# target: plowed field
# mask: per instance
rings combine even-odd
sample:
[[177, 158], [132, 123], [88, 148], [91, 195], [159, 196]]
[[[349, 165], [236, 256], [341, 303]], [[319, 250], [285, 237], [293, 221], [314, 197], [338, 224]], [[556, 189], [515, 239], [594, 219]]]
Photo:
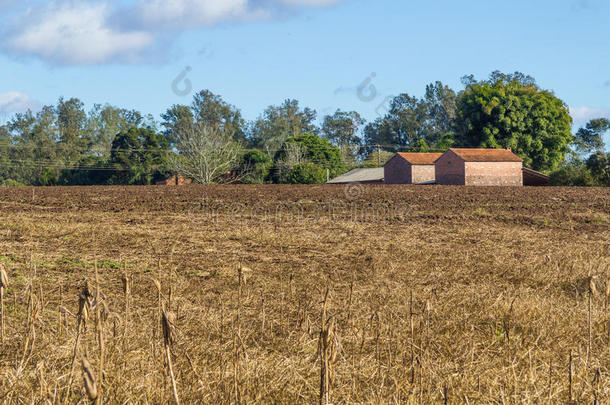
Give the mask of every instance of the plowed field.
[[[161, 308], [174, 315], [174, 338], [169, 346], [177, 395], [182, 403], [318, 403], [320, 394], [321, 365], [319, 347], [323, 301], [328, 289], [326, 325], [334, 324], [328, 339], [329, 403], [569, 403], [610, 403], [610, 189], [552, 188], [495, 188], [380, 186], [189, 186], [180, 187], [0, 188], [0, 260], [10, 283], [4, 294], [5, 335], [0, 347], [0, 403], [87, 403], [81, 360], [85, 356], [92, 365], [97, 388], [106, 403], [169, 403], [174, 398], [160, 318]], [[99, 284], [100, 299], [90, 298], [87, 317], [78, 307], [86, 279], [93, 297]], [[102, 363], [99, 336], [104, 342]], [[99, 283], [94, 280], [97, 263]]]

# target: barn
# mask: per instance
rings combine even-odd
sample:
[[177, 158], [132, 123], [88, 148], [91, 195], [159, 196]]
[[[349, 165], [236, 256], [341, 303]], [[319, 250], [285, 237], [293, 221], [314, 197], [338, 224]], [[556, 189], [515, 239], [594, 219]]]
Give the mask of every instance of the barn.
[[396, 153], [384, 166], [384, 174], [385, 184], [415, 184], [435, 181], [435, 161], [441, 157], [442, 153]]
[[487, 149], [453, 148], [445, 152], [435, 163], [436, 183], [443, 185], [490, 186], [523, 186], [522, 159], [507, 149]]

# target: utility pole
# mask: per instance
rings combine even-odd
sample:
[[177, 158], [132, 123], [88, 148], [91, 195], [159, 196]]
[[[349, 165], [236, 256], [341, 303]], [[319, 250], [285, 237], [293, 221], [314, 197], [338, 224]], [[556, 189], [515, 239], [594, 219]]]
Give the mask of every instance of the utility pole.
[[328, 183], [330, 179], [329, 177], [330, 175], [328, 167], [326, 170], [326, 179], [327, 183]]
[[380, 146], [381, 145], [377, 144], [378, 161], [378, 167], [381, 167], [381, 163], [380, 150]]

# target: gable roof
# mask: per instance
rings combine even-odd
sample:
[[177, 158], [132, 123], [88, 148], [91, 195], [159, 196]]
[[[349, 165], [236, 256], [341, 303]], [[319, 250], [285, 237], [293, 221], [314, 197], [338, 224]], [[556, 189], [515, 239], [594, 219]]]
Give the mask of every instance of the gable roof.
[[433, 165], [436, 160], [442, 156], [442, 153], [403, 153], [399, 152], [400, 153], [396, 153], [413, 165]]
[[542, 173], [526, 167], [524, 167], [523, 166], [522, 171], [528, 175], [540, 178], [545, 180], [549, 180], [550, 178], [551, 177]]
[[356, 182], [382, 182], [384, 178], [384, 168], [383, 167], [379, 168], [360, 168], [354, 169], [342, 175], [330, 180], [328, 183], [331, 184], [340, 184]]
[[505, 149], [491, 149], [469, 148], [451, 148], [450, 150], [453, 152], [466, 162], [522, 162], [523, 160], [509, 150]]

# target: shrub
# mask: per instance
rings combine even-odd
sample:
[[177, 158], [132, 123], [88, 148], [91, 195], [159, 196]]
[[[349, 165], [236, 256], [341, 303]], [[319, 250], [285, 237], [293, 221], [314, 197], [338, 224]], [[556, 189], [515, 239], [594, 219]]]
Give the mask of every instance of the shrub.
[[586, 167], [564, 166], [553, 172], [550, 176], [549, 184], [553, 186], [595, 186], [595, 181], [591, 173]]
[[4, 179], [0, 184], [0, 186], [7, 187], [22, 187], [26, 186], [26, 185], [17, 181], [10, 179]]
[[243, 156], [240, 165], [240, 169], [244, 174], [243, 182], [251, 184], [262, 184], [268, 176], [273, 163], [272, 159], [269, 155], [259, 150], [248, 150]]
[[288, 138], [284, 143], [281, 148], [276, 154], [274, 159], [276, 162], [286, 160], [288, 153], [288, 149], [293, 148], [297, 145], [302, 152], [305, 159], [316, 163], [325, 169], [336, 170], [340, 168], [343, 164], [341, 154], [341, 150], [337, 147], [331, 144], [329, 140], [310, 133], [304, 133], [295, 137]]
[[292, 184], [320, 184], [326, 182], [326, 170], [322, 167], [316, 164], [305, 162], [297, 165], [293, 168], [288, 176], [288, 182]]

